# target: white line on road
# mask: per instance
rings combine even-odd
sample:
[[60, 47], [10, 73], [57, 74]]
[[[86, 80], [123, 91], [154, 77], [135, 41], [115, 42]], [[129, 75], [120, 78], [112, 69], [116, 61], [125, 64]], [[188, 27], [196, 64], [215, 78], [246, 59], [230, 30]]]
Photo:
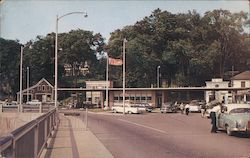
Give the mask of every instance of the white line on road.
[[128, 123], [142, 127], [152, 130], [162, 133], [167, 134], [167, 132], [162, 130], [147, 126], [140, 124], [125, 120], [121, 119], [117, 119], [120, 121]]

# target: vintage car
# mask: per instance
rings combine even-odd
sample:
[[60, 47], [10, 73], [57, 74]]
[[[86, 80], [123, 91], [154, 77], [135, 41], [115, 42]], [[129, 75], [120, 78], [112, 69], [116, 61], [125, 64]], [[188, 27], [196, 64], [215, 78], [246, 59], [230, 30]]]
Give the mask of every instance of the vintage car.
[[151, 106], [147, 103], [141, 103], [137, 104], [137, 105], [139, 109], [139, 110], [148, 112], [152, 112], [153, 108], [152, 106]]
[[137, 105], [125, 104], [125, 105], [124, 107], [120, 105], [116, 106], [114, 106], [110, 109], [115, 113], [123, 113], [124, 110], [125, 113], [132, 114], [138, 114], [143, 112], [143, 111], [139, 109]]
[[206, 108], [205, 115], [207, 118], [210, 118], [210, 114], [212, 110], [213, 111], [218, 112], [219, 111], [221, 106], [221, 102], [217, 101], [218, 100], [214, 100], [206, 104]]
[[167, 102], [163, 104], [160, 110], [162, 114], [163, 113], [177, 113], [177, 105], [173, 104], [175, 103], [169, 102]]
[[250, 132], [250, 105], [248, 104], [228, 104], [222, 107], [221, 113], [218, 114], [217, 121], [217, 125], [219, 130], [226, 130], [227, 134], [229, 135], [233, 135], [234, 132], [242, 132], [247, 133], [245, 132]]
[[201, 112], [201, 110], [200, 105], [198, 100], [192, 100], [189, 104], [188, 109], [189, 107], [189, 112]]

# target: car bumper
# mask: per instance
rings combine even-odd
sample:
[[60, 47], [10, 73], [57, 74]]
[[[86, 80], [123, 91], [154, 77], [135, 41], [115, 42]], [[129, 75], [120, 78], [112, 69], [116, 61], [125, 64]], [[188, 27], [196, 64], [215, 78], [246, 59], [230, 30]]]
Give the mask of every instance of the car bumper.
[[231, 128], [230, 130], [234, 132], [250, 132], [250, 128]]

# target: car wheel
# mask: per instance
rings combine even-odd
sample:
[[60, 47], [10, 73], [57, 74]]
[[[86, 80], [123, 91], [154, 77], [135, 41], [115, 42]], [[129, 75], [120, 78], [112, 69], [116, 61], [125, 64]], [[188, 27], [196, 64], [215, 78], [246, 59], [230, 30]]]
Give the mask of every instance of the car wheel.
[[231, 132], [229, 126], [227, 124], [226, 129], [227, 135], [232, 136], [233, 134], [232, 130]]
[[128, 111], [128, 114], [132, 114], [132, 112], [130, 111]]
[[114, 108], [113, 113], [117, 113], [117, 112]]

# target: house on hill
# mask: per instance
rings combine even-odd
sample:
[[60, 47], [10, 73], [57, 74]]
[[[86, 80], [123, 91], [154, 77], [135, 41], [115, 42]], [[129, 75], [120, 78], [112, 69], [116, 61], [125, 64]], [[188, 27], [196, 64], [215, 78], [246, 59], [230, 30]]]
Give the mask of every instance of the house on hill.
[[[54, 98], [54, 94], [53, 89], [54, 88], [46, 79], [42, 78], [39, 82], [32, 86], [27, 89], [25, 89], [22, 91], [23, 97], [23, 102], [27, 102], [27, 97], [29, 101], [34, 100], [34, 99], [38, 100], [42, 102], [52, 102]], [[17, 92], [17, 100], [19, 103], [20, 99], [20, 92]], [[28, 98], [27, 96], [28, 94]]]

